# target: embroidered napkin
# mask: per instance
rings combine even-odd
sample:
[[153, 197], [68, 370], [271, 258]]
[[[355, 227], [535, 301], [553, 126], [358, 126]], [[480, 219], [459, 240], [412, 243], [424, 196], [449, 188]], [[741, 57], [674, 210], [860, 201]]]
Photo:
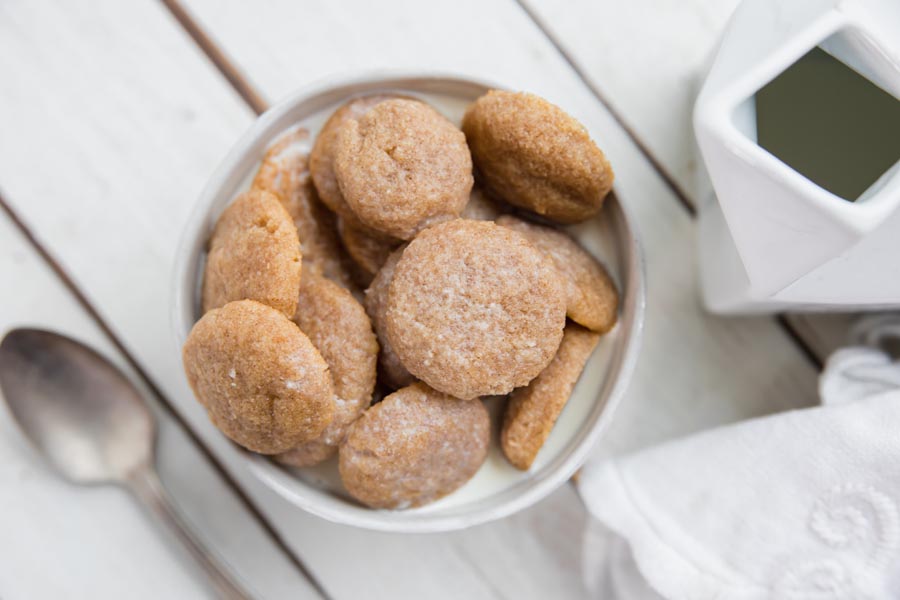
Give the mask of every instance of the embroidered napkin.
[[604, 598], [630, 600], [704, 600], [711, 599], [760, 600], [867, 600], [900, 598], [900, 365], [875, 347], [894, 335], [900, 340], [900, 319], [893, 317], [865, 321], [854, 335], [861, 345], [839, 350], [830, 358], [820, 380], [821, 406], [788, 412], [715, 429], [624, 457], [585, 465], [579, 481], [580, 493], [595, 520], [586, 537], [584, 558], [587, 584]]

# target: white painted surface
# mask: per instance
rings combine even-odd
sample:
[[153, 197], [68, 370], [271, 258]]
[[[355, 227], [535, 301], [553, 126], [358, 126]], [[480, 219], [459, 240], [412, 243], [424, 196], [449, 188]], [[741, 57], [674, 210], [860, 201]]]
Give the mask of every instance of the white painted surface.
[[[187, 390], [169, 323], [170, 273], [179, 231], [206, 177], [254, 117], [160, 3], [99, 1], [91, 11], [66, 3], [32, 3], [18, 0], [0, 6], [0, 190], [69, 273], [179, 411], [230, 471], [335, 598], [468, 597], [585, 597], [579, 556], [586, 517], [572, 488], [567, 485], [534, 508], [494, 524], [441, 536], [406, 536], [372, 533], [331, 525], [294, 509], [263, 487], [242, 467], [232, 446], [214, 430]], [[509, 0], [465, 1], [443, 5], [404, 1], [380, 3], [274, 2], [268, 5], [191, 0], [189, 10], [267, 99], [277, 99], [303, 83], [338, 72], [389, 67], [449, 71], [491, 79], [544, 95], [580, 117], [612, 159], [621, 189], [641, 227], [648, 257], [649, 298], [644, 350], [629, 394], [599, 453], [619, 452], [708, 426], [813, 402], [815, 372], [771, 318], [723, 319], [707, 316], [699, 306], [695, 287], [694, 223], [626, 135], [518, 6]], [[183, 503], [213, 507], [222, 501], [212, 485], [180, 470], [172, 485]], [[230, 527], [208, 529], [223, 538], [223, 548], [242, 549], [248, 538], [239, 525], [250, 518], [230, 512]], [[292, 584], [276, 572], [253, 576], [254, 586], [273, 585], [269, 597], [282, 597]], [[0, 576], [0, 597], [34, 597], [28, 578], [15, 589]], [[19, 276], [18, 293], [26, 306], [48, 296]], [[120, 576], [100, 559], [89, 563], [91, 580]], [[0, 540], [0, 555], [7, 556], [17, 548]], [[58, 556], [60, 565], [74, 564], [75, 553]], [[192, 595], [191, 582], [185, 580], [177, 596]], [[265, 572], [265, 552], [250, 566]], [[35, 537], [42, 548], [55, 540]], [[151, 553], [152, 541], [140, 547]]]

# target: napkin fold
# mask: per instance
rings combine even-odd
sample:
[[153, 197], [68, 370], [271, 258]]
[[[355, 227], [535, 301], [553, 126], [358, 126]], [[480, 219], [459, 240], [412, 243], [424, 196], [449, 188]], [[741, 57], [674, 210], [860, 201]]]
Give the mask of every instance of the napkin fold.
[[900, 598], [900, 365], [877, 347], [891, 338], [900, 339], [900, 317], [864, 320], [853, 333], [856, 342], [867, 344], [841, 349], [830, 357], [819, 381], [822, 405], [724, 426], [623, 457], [586, 464], [579, 479], [579, 491], [595, 521], [587, 532], [584, 552], [586, 583], [604, 598], [631, 600], [732, 600], [875, 600]]

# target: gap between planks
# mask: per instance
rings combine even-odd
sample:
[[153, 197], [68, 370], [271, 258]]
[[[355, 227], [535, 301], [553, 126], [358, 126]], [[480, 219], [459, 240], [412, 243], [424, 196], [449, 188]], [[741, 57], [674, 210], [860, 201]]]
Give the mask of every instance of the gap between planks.
[[290, 548], [279, 533], [242, 489], [210, 450], [174, 408], [172, 404], [162, 393], [160, 389], [121, 341], [108, 324], [94, 307], [81, 289], [32, 232], [0, 191], [0, 211], [5, 214], [68, 290], [147, 387], [167, 415], [173, 419], [187, 434], [189, 438], [223, 480], [233, 491], [242, 505], [256, 520], [273, 542], [287, 557], [323, 599], [327, 600], [331, 598], [303, 562]]
[[[587, 89], [608, 112], [629, 138], [671, 191], [680, 204], [692, 218], [697, 218], [696, 208], [689, 196], [675, 180], [628, 123], [606, 98], [588, 76], [583, 68], [564, 47], [543, 20], [527, 4], [527, 0], [513, 0], [544, 35]], [[789, 339], [815, 368], [821, 372], [824, 365], [822, 357], [818, 355], [792, 322], [788, 314], [780, 313], [775, 316], [775, 321]]]

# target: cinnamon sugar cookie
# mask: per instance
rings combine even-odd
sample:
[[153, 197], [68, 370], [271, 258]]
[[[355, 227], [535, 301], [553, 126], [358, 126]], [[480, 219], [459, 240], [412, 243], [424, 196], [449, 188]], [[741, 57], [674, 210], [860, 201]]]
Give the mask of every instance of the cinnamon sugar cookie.
[[574, 321], [592, 330], [602, 333], [609, 331], [615, 324], [617, 317], [618, 295], [615, 286], [603, 265], [587, 252], [565, 233], [556, 229], [527, 222], [512, 216], [502, 216], [496, 220], [497, 224], [519, 232], [551, 258], [564, 277], [566, 293], [567, 316]]
[[353, 213], [367, 226], [396, 238], [408, 240], [426, 226], [457, 217], [467, 202], [473, 183], [471, 159], [464, 135], [448, 120], [427, 104], [415, 100], [396, 99], [380, 102], [358, 119], [347, 119], [337, 131], [334, 149], [334, 170], [341, 194]]
[[282, 452], [319, 436], [332, 419], [334, 411], [334, 392], [327, 365], [321, 355], [295, 324], [274, 308], [249, 300], [229, 302], [224, 307], [207, 312], [193, 327], [183, 348], [183, 361], [188, 380], [196, 397], [207, 410], [212, 422], [233, 441], [255, 452], [270, 454]]
[[344, 248], [355, 264], [358, 273], [357, 278], [363, 285], [368, 285], [392, 252], [400, 242], [371, 235], [368, 229], [338, 217], [338, 229]]
[[501, 434], [501, 448], [512, 466], [524, 470], [528, 470], [545, 442], [571, 394], [575, 385], [581, 374], [588, 359], [599, 341], [600, 335], [575, 324], [568, 324], [565, 329], [564, 335], [556, 356], [549, 366], [527, 386], [516, 390], [512, 393], [505, 411]]
[[456, 490], [472, 477], [486, 458], [490, 435], [489, 415], [480, 400], [460, 401], [435, 391], [420, 382], [393, 393], [371, 408], [351, 426], [346, 441], [340, 446], [339, 469], [344, 486], [353, 497], [370, 507], [386, 509], [403, 509], [422, 505], [436, 500]]
[[504, 394], [531, 381], [549, 364], [557, 350], [565, 322], [565, 298], [561, 277], [549, 259], [520, 234], [490, 222], [458, 219], [425, 229], [406, 248], [396, 267], [389, 291], [385, 322], [387, 338], [402, 362], [411, 373], [437, 390], [464, 399], [487, 395]]
[[251, 187], [267, 191], [278, 196], [297, 228], [304, 263], [318, 269], [327, 277], [347, 287], [353, 285], [347, 270], [347, 262], [338, 239], [334, 215], [321, 204], [317, 196], [309, 174], [307, 156], [308, 130], [298, 129], [279, 138], [266, 152]]
[[527, 209], [560, 223], [574, 223], [588, 219], [600, 210], [604, 199], [611, 188], [614, 176], [608, 161], [581, 124], [558, 107], [533, 94], [493, 90], [474, 102], [466, 112], [462, 125], [481, 182], [494, 194], [511, 204]]
[[382, 378], [385, 383], [395, 389], [415, 383], [415, 379], [403, 365], [387, 338], [385, 330], [385, 324], [388, 290], [393, 277], [394, 271], [403, 253], [403, 247], [396, 250], [390, 255], [373, 280], [365, 293], [365, 307], [374, 327], [381, 349], [379, 360]]
[[241, 194], [220, 216], [211, 237], [204, 276], [202, 292], [202, 307], [204, 312], [222, 306], [231, 301], [247, 299], [256, 300], [276, 309], [291, 317], [296, 308], [301, 269], [301, 255], [298, 234], [290, 216], [274, 194], [258, 189]]
[[335, 453], [349, 426], [369, 406], [375, 384], [378, 347], [371, 323], [364, 309], [348, 290], [314, 272], [307, 270], [302, 277], [297, 311], [293, 319], [320, 353], [329, 367], [334, 385], [335, 399], [335, 411], [333, 420], [316, 440], [301, 445], [277, 457], [280, 462], [296, 466], [306, 466], [318, 463]]
[[325, 123], [318, 134], [310, 154], [310, 170], [313, 181], [320, 198], [325, 205], [337, 214], [348, 220], [355, 220], [355, 216], [341, 194], [334, 172], [334, 151], [337, 131], [344, 122], [351, 119], [359, 119], [374, 106], [388, 99], [402, 98], [402, 96], [387, 94], [378, 94], [353, 99], [337, 109]]

